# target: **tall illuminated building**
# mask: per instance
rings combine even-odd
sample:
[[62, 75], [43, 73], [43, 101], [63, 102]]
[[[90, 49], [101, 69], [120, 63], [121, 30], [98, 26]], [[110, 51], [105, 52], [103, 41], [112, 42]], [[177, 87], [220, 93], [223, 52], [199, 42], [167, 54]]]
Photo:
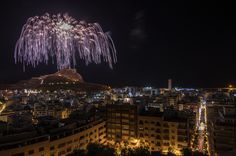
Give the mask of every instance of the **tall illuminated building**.
[[172, 88], [172, 79], [168, 79], [168, 90], [171, 90]]

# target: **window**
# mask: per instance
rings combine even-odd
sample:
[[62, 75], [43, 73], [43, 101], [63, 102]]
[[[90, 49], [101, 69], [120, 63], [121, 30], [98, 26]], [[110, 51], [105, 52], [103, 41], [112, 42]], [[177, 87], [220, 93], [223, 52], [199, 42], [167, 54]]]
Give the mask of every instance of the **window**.
[[40, 147], [39, 149], [39, 153], [40, 152], [44, 150], [44, 147]]
[[81, 140], [85, 138], [86, 137], [82, 136], [79, 138]]
[[169, 127], [167, 123], [165, 123], [164, 122], [163, 127]]
[[116, 113], [116, 117], [120, 117], [120, 113]]
[[128, 118], [129, 116], [129, 114], [122, 114], [122, 117], [124, 117]]
[[156, 139], [159, 139], [160, 141], [161, 138], [159, 134], [158, 136], [157, 134]]
[[72, 150], [72, 148], [70, 146], [68, 149], [67, 147], [67, 152], [71, 152]]
[[24, 156], [24, 155], [23, 151], [22, 153], [13, 154], [12, 156]]
[[34, 150], [31, 150], [27, 153], [30, 155], [32, 155], [34, 152]]
[[50, 150], [54, 150], [55, 148], [52, 144], [50, 147]]
[[135, 135], [135, 132], [134, 131], [130, 131], [130, 135], [133, 136]]
[[129, 125], [122, 125], [122, 129], [124, 130], [125, 129], [129, 129]]
[[165, 140], [169, 140], [169, 136], [168, 135], [164, 135], [163, 138]]
[[58, 156], [62, 156], [65, 155], [65, 151], [62, 151], [58, 153]]
[[169, 133], [169, 130], [168, 129], [164, 129], [163, 132], [165, 133]]
[[129, 123], [129, 120], [127, 119], [122, 119], [122, 123]]
[[160, 129], [156, 129], [156, 133], [160, 133]]
[[58, 148], [61, 148], [65, 146], [65, 143], [62, 143], [58, 145]]
[[144, 128], [143, 127], [139, 127], [139, 130], [142, 131], [143, 131]]
[[156, 143], [157, 146], [161, 146], [161, 143], [159, 142]]

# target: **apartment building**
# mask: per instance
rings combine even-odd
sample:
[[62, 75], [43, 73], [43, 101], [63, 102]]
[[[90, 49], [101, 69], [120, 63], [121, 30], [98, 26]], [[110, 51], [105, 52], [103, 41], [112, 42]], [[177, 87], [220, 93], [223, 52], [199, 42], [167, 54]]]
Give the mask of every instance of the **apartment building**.
[[143, 115], [139, 115], [138, 122], [138, 136], [140, 139], [144, 139], [144, 140], [149, 146], [149, 151], [160, 151], [165, 154], [169, 152], [170, 151], [178, 155], [180, 155], [183, 148], [188, 147], [189, 143], [189, 125], [188, 120], [184, 120], [176, 118], [172, 118], [172, 119], [164, 117], [164, 114], [154, 114], [156, 115], [148, 114], [141, 114]]
[[125, 103], [126, 104], [121, 103], [123, 104], [117, 104], [107, 105], [107, 139], [110, 140], [117, 141], [128, 140], [131, 138], [136, 138], [137, 136], [137, 129], [138, 131], [137, 124], [137, 107], [138, 106]]
[[86, 125], [81, 127], [64, 130], [63, 129], [59, 132], [38, 136], [33, 136], [36, 134], [31, 132], [27, 134], [21, 134], [21, 138], [22, 137], [26, 139], [19, 141], [15, 140], [18, 136], [14, 136], [0, 137], [0, 155], [7, 156], [37, 156], [41, 155], [46, 156], [63, 156], [71, 153], [75, 150], [81, 149], [85, 149], [88, 143], [95, 143], [93, 142], [104, 144], [106, 141], [106, 130], [105, 121], [99, 120]]

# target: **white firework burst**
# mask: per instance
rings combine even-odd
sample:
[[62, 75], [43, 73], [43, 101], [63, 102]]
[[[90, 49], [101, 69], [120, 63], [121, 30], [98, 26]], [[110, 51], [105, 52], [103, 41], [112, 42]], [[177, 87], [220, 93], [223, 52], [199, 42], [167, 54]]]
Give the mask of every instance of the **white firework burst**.
[[79, 21], [71, 17], [67, 14], [50, 15], [47, 13], [42, 16], [37, 16], [29, 18], [26, 23], [23, 27], [20, 37], [17, 42], [15, 47], [15, 51], [14, 55], [16, 64], [18, 62], [23, 63], [23, 68], [25, 68], [25, 65], [31, 65], [34, 67], [41, 63], [48, 63], [50, 59], [57, 64], [57, 70], [74, 67], [76, 64], [77, 56], [81, 59], [85, 61], [86, 65], [90, 63], [95, 63], [97, 64], [103, 61], [107, 63], [111, 69], [117, 60], [116, 55], [116, 50], [113, 41], [108, 33], [104, 33], [102, 29], [98, 23], [87, 23], [84, 21]]

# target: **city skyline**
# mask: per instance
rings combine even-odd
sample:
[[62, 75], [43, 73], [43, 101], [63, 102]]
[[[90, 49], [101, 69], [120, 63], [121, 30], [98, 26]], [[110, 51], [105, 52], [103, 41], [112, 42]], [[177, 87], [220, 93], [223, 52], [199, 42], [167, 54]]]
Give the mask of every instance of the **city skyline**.
[[65, 1], [61, 0], [57, 1], [54, 0], [49, 2], [45, 1], [32, 2], [28, 1], [9, 1], [4, 5], [1, 6], [1, 18], [3, 22], [1, 26], [0, 64], [0, 83], [11, 83], [37, 76], [48, 74], [56, 72], [56, 65], [44, 65], [40, 66], [35, 69], [28, 67], [24, 73], [20, 64], [15, 64], [13, 59], [15, 44], [20, 34], [21, 28], [28, 18], [37, 15], [41, 15], [45, 12], [54, 13], [63, 13], [67, 12], [77, 19], [100, 23], [105, 32], [109, 32], [113, 38], [117, 52], [118, 61], [113, 70], [109, 69], [105, 64], [85, 66], [83, 62], [80, 62], [76, 69], [84, 78], [87, 82], [91, 82], [105, 84], [110, 84], [115, 86], [124, 85], [134, 85], [147, 86], [166, 87], [168, 78], [173, 79], [173, 86], [184, 87], [223, 87], [235, 83], [236, 76], [234, 72], [234, 55], [235, 48], [234, 44], [235, 38], [234, 19], [232, 9], [226, 4], [213, 3], [207, 2], [203, 3], [184, 2], [166, 3], [156, 2], [129, 2], [101, 1], [97, 2], [87, 1]]

